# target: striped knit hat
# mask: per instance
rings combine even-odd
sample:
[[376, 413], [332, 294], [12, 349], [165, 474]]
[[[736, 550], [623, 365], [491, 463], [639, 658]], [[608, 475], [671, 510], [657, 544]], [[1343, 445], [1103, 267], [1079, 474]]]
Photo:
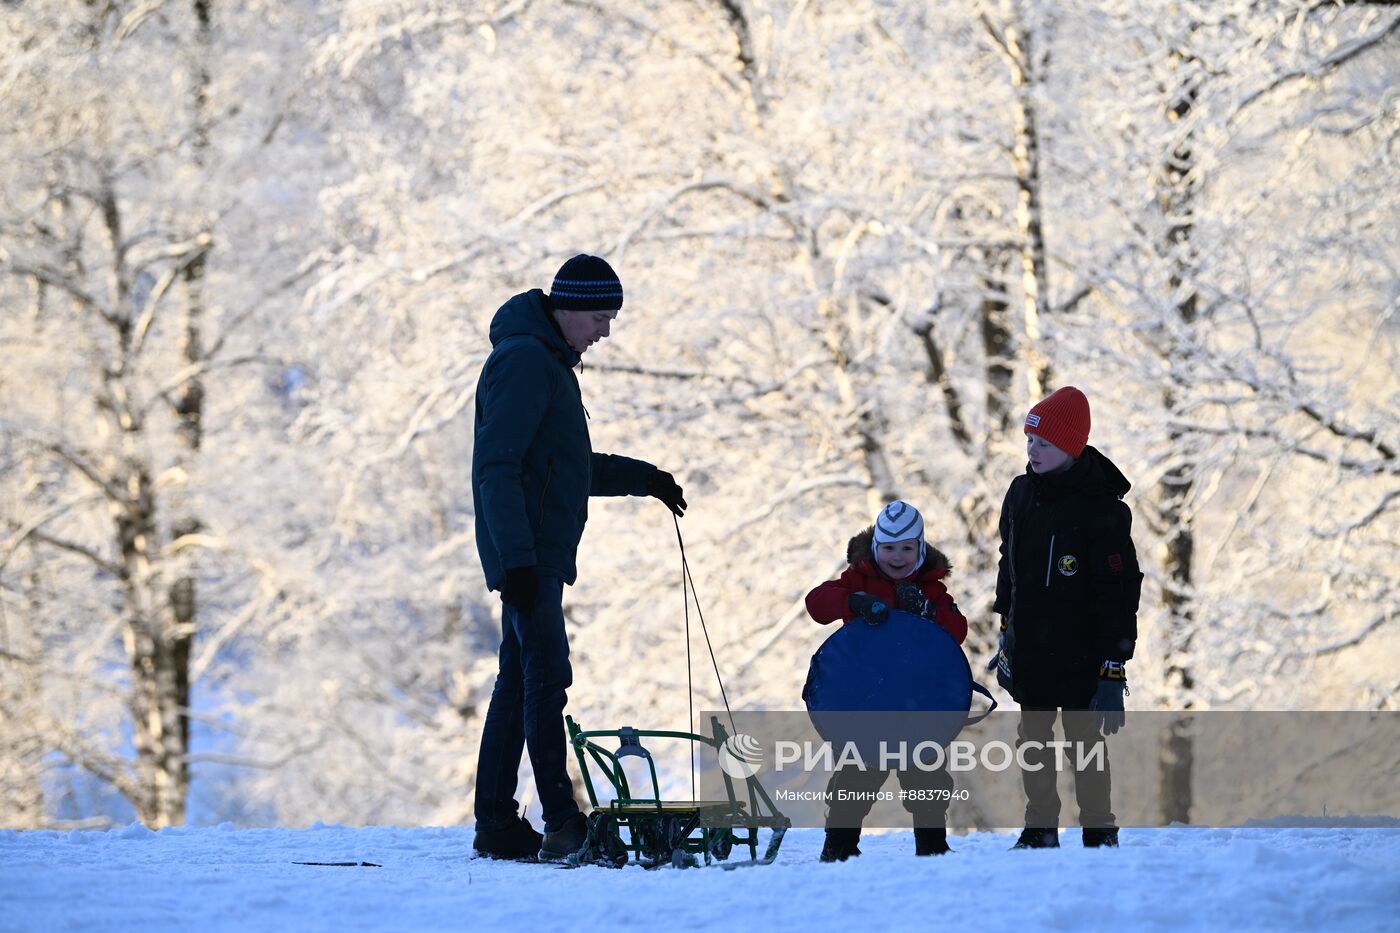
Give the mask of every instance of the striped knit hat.
[[874, 523], [872, 546], [872, 556], [880, 544], [915, 539], [919, 541], [919, 561], [921, 565], [925, 557], [924, 524], [921, 514], [913, 506], [902, 500], [895, 500], [883, 509]]
[[572, 311], [618, 311], [623, 303], [623, 290], [617, 275], [606, 261], [598, 257], [579, 253], [560, 267], [553, 280], [549, 295], [552, 304], [556, 309]]

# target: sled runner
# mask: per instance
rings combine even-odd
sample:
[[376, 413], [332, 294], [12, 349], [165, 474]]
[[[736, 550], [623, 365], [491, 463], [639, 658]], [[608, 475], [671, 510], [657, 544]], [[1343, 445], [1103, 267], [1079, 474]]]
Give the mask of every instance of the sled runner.
[[[733, 779], [722, 771], [727, 800], [661, 800], [655, 760], [641, 742], [642, 738], [670, 738], [700, 743], [714, 750], [715, 756], [729, 737], [717, 717], [711, 717], [713, 736], [678, 731], [642, 730], [629, 727], [600, 731], [583, 731], [570, 715], [565, 717], [570, 740], [576, 753], [592, 810], [587, 819], [589, 836], [583, 849], [569, 860], [572, 865], [597, 864], [618, 868], [634, 862], [648, 868], [669, 865], [681, 868], [728, 861], [735, 845], [749, 848], [749, 860], [726, 863], [721, 868], [772, 864], [791, 820], [781, 814], [757, 779], [751, 775], [738, 790]], [[632, 756], [646, 761], [651, 779], [651, 797], [634, 797], [621, 761]], [[589, 765], [590, 756], [616, 796], [605, 805], [600, 803]], [[759, 830], [771, 830], [763, 857], [758, 856]], [[620, 743], [614, 751], [592, 740], [613, 737]]]

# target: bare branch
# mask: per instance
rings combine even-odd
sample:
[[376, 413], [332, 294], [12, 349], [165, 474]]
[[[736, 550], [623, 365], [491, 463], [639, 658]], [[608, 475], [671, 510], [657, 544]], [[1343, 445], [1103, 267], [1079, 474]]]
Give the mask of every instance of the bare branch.
[[796, 500], [809, 493], [819, 489], [851, 486], [864, 489], [869, 485], [868, 480], [855, 475], [837, 475], [807, 481], [790, 485], [751, 514], [729, 527], [720, 537], [727, 540], [749, 526], [767, 520], [783, 504]]
[[1318, 656], [1333, 654], [1357, 645], [1391, 620], [1391, 613], [1387, 611], [1378, 615], [1367, 624], [1354, 636], [1319, 649], [1315, 652]]
[[1303, 79], [1318, 80], [1326, 74], [1381, 43], [1400, 27], [1400, 15], [1377, 32], [1356, 40], [1309, 67], [1286, 72], [1277, 76], [1268, 84], [1243, 98], [1227, 121], [1227, 126], [1234, 126], [1250, 107], [1268, 94], [1296, 80]]
[[116, 327], [122, 323], [111, 309], [99, 298], [57, 271], [41, 266], [36, 266], [21, 262], [9, 257], [2, 257], [0, 261], [12, 274], [31, 277], [44, 284], [58, 289], [70, 295], [86, 308], [98, 314], [110, 325]]
[[43, 544], [84, 557], [105, 572], [115, 577], [120, 577], [122, 572], [120, 568], [90, 548], [70, 541], [52, 536], [35, 527], [24, 535], [17, 544], [26, 539], [30, 539]]
[[44, 449], [56, 455], [75, 469], [105, 493], [111, 501], [124, 505], [129, 502], [126, 492], [102, 474], [100, 470], [91, 464], [84, 455], [59, 443], [48, 443], [42, 445]]
[[1015, 65], [1016, 58], [1004, 35], [992, 22], [986, 12], [983, 10], [979, 12], [979, 20], [983, 25], [993, 45]]
[[167, 247], [149, 261], [147, 265], [161, 258], [180, 260], [166, 269], [146, 300], [142, 315], [134, 328], [133, 343], [133, 353], [139, 356], [161, 301], [171, 285], [190, 265], [208, 253], [213, 246], [213, 237], [207, 233], [201, 233], [192, 240]]
[[649, 376], [653, 378], [679, 380], [710, 379], [725, 381], [724, 378], [703, 370], [669, 370], [635, 365], [613, 364], [588, 365], [589, 371], [605, 373], [618, 373]]
[[1389, 460], [1366, 461], [1340, 456], [1335, 453], [1304, 446], [1295, 439], [1282, 435], [1279, 431], [1243, 427], [1239, 425], [1215, 425], [1183, 419], [1171, 419], [1166, 423], [1171, 429], [1217, 436], [1239, 436], [1268, 439], [1287, 449], [1320, 462], [1338, 465], [1355, 472], [1367, 475], [1396, 472]]
[[5, 568], [22, 543], [37, 529], [72, 510], [76, 507], [94, 501], [95, 497], [91, 495], [83, 495], [58, 503], [26, 523], [11, 522], [16, 531], [5, 544], [3, 554], [0, 558], [0, 569]]
[[249, 364], [280, 365], [282, 361], [278, 358], [260, 354], [249, 354], [221, 360], [211, 358], [207, 355], [200, 362], [183, 368], [170, 377], [158, 387], [147, 401], [136, 409], [137, 414], [143, 418], [149, 411], [155, 399], [163, 399], [174, 405], [169, 395], [189, 380], [217, 371]]
[[285, 277], [271, 288], [264, 291], [253, 302], [231, 315], [229, 323], [212, 342], [204, 357], [210, 359], [217, 357], [227, 340], [252, 314], [263, 306], [266, 301], [290, 289], [305, 278], [312, 272], [324, 265], [327, 260], [324, 256], [318, 255], [298, 267], [294, 273]]

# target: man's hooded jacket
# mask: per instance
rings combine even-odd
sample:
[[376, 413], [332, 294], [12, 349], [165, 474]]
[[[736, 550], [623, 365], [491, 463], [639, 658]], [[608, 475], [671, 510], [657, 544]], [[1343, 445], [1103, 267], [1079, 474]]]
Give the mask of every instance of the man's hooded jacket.
[[531, 565], [572, 585], [576, 578], [576, 552], [587, 520], [589, 495], [646, 495], [647, 479], [656, 468], [644, 461], [593, 452], [575, 368], [581, 356], [569, 346], [549, 315], [547, 295], [537, 289], [512, 297], [495, 314], [488, 332], [493, 348], [481, 372], [476, 393], [472, 480], [477, 546], [489, 589], [500, 589], [507, 569]]

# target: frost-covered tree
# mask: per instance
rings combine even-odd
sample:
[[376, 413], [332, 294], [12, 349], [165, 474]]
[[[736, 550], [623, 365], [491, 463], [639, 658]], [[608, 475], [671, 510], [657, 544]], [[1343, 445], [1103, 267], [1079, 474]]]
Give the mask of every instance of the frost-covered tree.
[[[114, 792], [152, 827], [183, 823], [190, 787], [192, 683], [203, 668], [198, 647], [223, 621], [234, 570], [201, 566], [200, 554], [239, 546], [218, 534], [217, 486], [237, 481], [238, 442], [206, 460], [210, 421], [260, 394], [261, 377], [241, 377], [238, 368], [270, 357], [253, 327], [274, 289], [255, 284], [254, 269], [278, 274], [269, 239], [240, 240], [276, 215], [258, 212], [263, 193], [249, 186], [272, 131], [274, 70], [255, 77], [250, 70], [275, 56], [275, 44], [242, 60], [235, 75], [219, 72], [225, 62], [250, 53], [252, 40], [207, 1], [185, 5], [26, 5], [7, 12], [4, 63], [6, 170], [0, 177], [0, 335], [16, 364], [0, 384], [7, 468], [3, 501], [4, 547], [0, 562], [6, 609], [4, 656], [6, 725], [29, 752], [20, 765], [25, 785], [57, 797], [48, 813], [85, 815], [110, 808], [94, 801]], [[212, 588], [204, 600], [195, 582], [202, 573]], [[211, 401], [215, 387], [230, 394]]]
[[[1383, 519], [1395, 474], [1382, 414], [1395, 398], [1389, 365], [1394, 276], [1390, 238], [1377, 232], [1396, 211], [1393, 198], [1377, 194], [1378, 158], [1391, 144], [1396, 125], [1375, 96], [1391, 71], [1384, 50], [1394, 44], [1394, 11], [1303, 4], [1285, 11], [1233, 4], [1175, 8], [1173, 17], [1143, 18], [1141, 9], [1093, 10], [1089, 22], [1127, 56], [1099, 61], [1091, 82], [1108, 73], [1125, 93], [1082, 125], [1084, 145], [1115, 143], [1122, 155], [1109, 176], [1091, 176], [1123, 239], [1082, 264], [1094, 289], [1087, 307], [1108, 312], [1121, 329], [1104, 339], [1095, 315], [1082, 320], [1105, 350], [1138, 370], [1121, 372], [1133, 406], [1115, 413], [1155, 443], [1134, 455], [1139, 488], [1156, 483], [1145, 516], [1159, 596], [1145, 609], [1149, 682], [1163, 706], [1328, 703], [1320, 696], [1304, 701], [1305, 671], [1326, 670], [1317, 653], [1336, 654], [1338, 644], [1382, 631], [1394, 605], [1370, 533], [1338, 533], [1350, 523], [1319, 520], [1340, 513], [1364, 518], [1357, 531]], [[1379, 357], [1355, 356], [1357, 327], [1375, 336]], [[1347, 592], [1336, 581], [1354, 572], [1368, 582]], [[1392, 685], [1367, 687], [1381, 703]], [[1331, 478], [1321, 479], [1320, 463], [1334, 464]]]
[[[802, 595], [842, 567], [846, 541], [893, 495], [916, 501], [956, 568], [949, 585], [973, 623], [974, 661], [990, 647], [996, 509], [1022, 460], [1021, 414], [1039, 391], [1077, 383], [1095, 406], [1093, 438], [1132, 478], [1138, 547], [1148, 571], [1132, 694], [1155, 708], [1387, 706], [1397, 687], [1379, 658], [1394, 645], [1395, 376], [1394, 11], [1381, 5], [961, 2], [925, 9], [885, 0], [822, 4], [735, 0], [577, 0], [450, 7], [431, 2], [226, 7], [193, 5], [82, 7], [52, 19], [24, 5], [3, 57], [7, 162], [0, 170], [4, 314], [0, 334], [20, 365], [6, 368], [1, 509], [11, 544], [0, 556], [0, 693], [5, 807], [52, 814], [70, 762], [116, 781], [134, 772], [121, 737], [131, 674], [117, 640], [124, 591], [110, 493], [127, 488], [124, 448], [140, 452], [148, 474], [147, 601], [168, 631], [187, 636], [189, 701], [164, 708], [188, 719], [193, 809], [248, 822], [468, 820], [477, 739], [494, 668], [500, 618], [476, 564], [469, 475], [473, 394], [494, 309], [581, 250], [608, 256], [628, 294], [613, 338], [590, 353], [580, 374], [595, 448], [647, 458], [677, 472], [692, 507], [679, 525], [732, 703], [792, 708], [822, 629], [806, 623]], [[686, 723], [686, 620], [673, 522], [654, 500], [600, 500], [591, 513], [577, 584], [565, 598], [576, 665], [570, 707], [586, 725]], [[145, 416], [135, 437], [96, 391], [111, 383]], [[119, 266], [101, 205], [104, 177], [129, 245]], [[698, 706], [719, 704], [698, 639], [692, 646]], [[121, 365], [119, 330], [95, 306], [148, 335]], [[71, 817], [105, 812], [73, 787]], [[92, 477], [62, 453], [88, 454]]]

